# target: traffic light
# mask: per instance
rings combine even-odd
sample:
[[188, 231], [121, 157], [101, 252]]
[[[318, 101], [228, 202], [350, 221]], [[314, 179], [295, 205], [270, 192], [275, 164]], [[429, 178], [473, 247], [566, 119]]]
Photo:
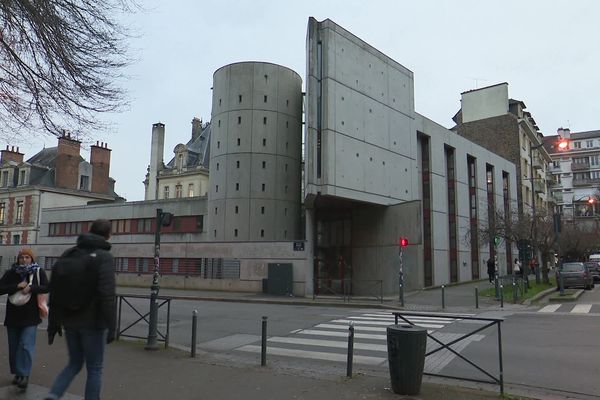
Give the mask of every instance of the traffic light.
[[405, 237], [401, 237], [399, 241], [400, 246], [402, 247], [406, 247], [408, 244], [408, 239]]
[[593, 204], [595, 203], [595, 199], [593, 197], [589, 197], [588, 202], [589, 204]]

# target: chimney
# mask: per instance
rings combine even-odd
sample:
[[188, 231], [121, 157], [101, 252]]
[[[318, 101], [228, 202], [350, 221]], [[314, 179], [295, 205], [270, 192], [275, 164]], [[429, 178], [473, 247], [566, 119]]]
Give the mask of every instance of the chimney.
[[165, 125], [162, 123], [154, 123], [152, 129], [151, 155], [148, 173], [148, 184], [146, 190], [145, 200], [154, 200], [158, 199], [158, 174], [160, 169], [162, 169], [164, 149], [165, 129]]
[[0, 153], [0, 163], [4, 164], [3, 163], [11, 161], [17, 163], [21, 163], [23, 162], [24, 154], [19, 152], [19, 148], [14, 146], [10, 146], [10, 150], [8, 145], [7, 145], [5, 150], [1, 150]]
[[568, 139], [570, 139], [570, 129], [568, 128], [564, 128], [563, 133], [563, 138]]
[[81, 142], [71, 137], [70, 134], [63, 133], [63, 134], [58, 140], [58, 145], [55, 163], [55, 186], [61, 188], [74, 189], [78, 189], [79, 165], [81, 160], [80, 153], [80, 148]]
[[92, 169], [91, 191], [95, 193], [109, 194], [110, 185], [109, 184], [110, 159], [111, 153], [111, 149], [108, 148], [106, 143], [102, 143], [96, 142], [96, 145], [91, 145], [90, 158], [90, 162]]
[[192, 141], [194, 141], [201, 135], [202, 131], [202, 120], [195, 117], [194, 117], [191, 123], [192, 123]]

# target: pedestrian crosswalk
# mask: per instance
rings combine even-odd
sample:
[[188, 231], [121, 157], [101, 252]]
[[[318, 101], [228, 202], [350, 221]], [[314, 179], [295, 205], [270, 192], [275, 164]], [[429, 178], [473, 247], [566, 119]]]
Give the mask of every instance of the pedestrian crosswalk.
[[[347, 354], [349, 330], [350, 325], [354, 326], [353, 363], [370, 366], [385, 366], [387, 362], [387, 340], [386, 327], [395, 323], [395, 319], [391, 311], [381, 311], [348, 316], [317, 324], [311, 327], [292, 331], [286, 336], [276, 336], [268, 338], [267, 350], [268, 356], [291, 357], [312, 360], [320, 360], [341, 363], [347, 363]], [[404, 317], [413, 324], [424, 328], [441, 342], [446, 343], [459, 338], [463, 334], [447, 332], [443, 329], [461, 321], [461, 317], [473, 314], [454, 315], [450, 316], [441, 313], [436, 315], [413, 315]], [[426, 359], [425, 371], [434, 373], [439, 371], [457, 356], [448, 350], [441, 350]], [[451, 348], [458, 352], [465, 348], [469, 343], [483, 339], [484, 335], [476, 334], [454, 344]], [[260, 353], [262, 347], [258, 344], [250, 344], [237, 347], [237, 351], [253, 353]], [[427, 347], [428, 351], [438, 348], [439, 344], [428, 338]]]
[[560, 313], [583, 314], [600, 313], [600, 304], [568, 304], [559, 303], [555, 304], [550, 304], [543, 307], [538, 310], [539, 313], [553, 313], [557, 312]]

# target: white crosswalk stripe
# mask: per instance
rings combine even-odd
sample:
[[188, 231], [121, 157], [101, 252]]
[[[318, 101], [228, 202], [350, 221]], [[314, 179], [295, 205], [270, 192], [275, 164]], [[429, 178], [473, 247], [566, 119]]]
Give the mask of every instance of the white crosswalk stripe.
[[[391, 311], [387, 312], [372, 312], [333, 319], [324, 323], [317, 324], [307, 329], [299, 329], [290, 332], [289, 336], [276, 336], [268, 338], [267, 354], [271, 356], [289, 357], [313, 360], [323, 360], [342, 363], [347, 363], [347, 354], [349, 330], [350, 323], [354, 326], [354, 363], [373, 366], [380, 366], [387, 365], [387, 337], [386, 332], [387, 326], [394, 324], [395, 319]], [[460, 320], [460, 318], [446, 317], [441, 312], [433, 316], [423, 315], [405, 316], [411, 323], [425, 328], [438, 339], [445, 343], [460, 338], [463, 334], [455, 333], [444, 333], [439, 330]], [[450, 351], [443, 349], [426, 358], [425, 370], [434, 373], [439, 371], [457, 356]], [[453, 345], [452, 349], [459, 352], [472, 342], [481, 340], [485, 335], [475, 334]], [[251, 344], [237, 347], [237, 351], [252, 353], [260, 353], [261, 349], [260, 345]], [[440, 347], [435, 341], [428, 339], [427, 350], [431, 351]], [[407, 323], [401, 319], [399, 323]], [[467, 316], [473, 314], [463, 314]]]
[[583, 314], [589, 314], [592, 310], [593, 304], [564, 304], [561, 303], [557, 304], [553, 304], [547, 305], [538, 310], [538, 312], [543, 313], [552, 313], [556, 312], [560, 313]]

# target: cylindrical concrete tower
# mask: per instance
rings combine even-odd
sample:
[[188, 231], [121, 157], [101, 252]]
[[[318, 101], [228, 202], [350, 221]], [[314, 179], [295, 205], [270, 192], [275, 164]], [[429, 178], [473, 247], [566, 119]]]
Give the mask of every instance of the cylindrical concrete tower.
[[301, 151], [302, 125], [302, 102], [301, 79], [297, 73], [283, 66], [260, 62], [244, 62], [227, 65], [217, 70], [213, 77], [213, 97], [211, 127], [210, 167], [208, 203], [208, 234], [211, 241], [277, 241], [298, 239], [300, 223]]

